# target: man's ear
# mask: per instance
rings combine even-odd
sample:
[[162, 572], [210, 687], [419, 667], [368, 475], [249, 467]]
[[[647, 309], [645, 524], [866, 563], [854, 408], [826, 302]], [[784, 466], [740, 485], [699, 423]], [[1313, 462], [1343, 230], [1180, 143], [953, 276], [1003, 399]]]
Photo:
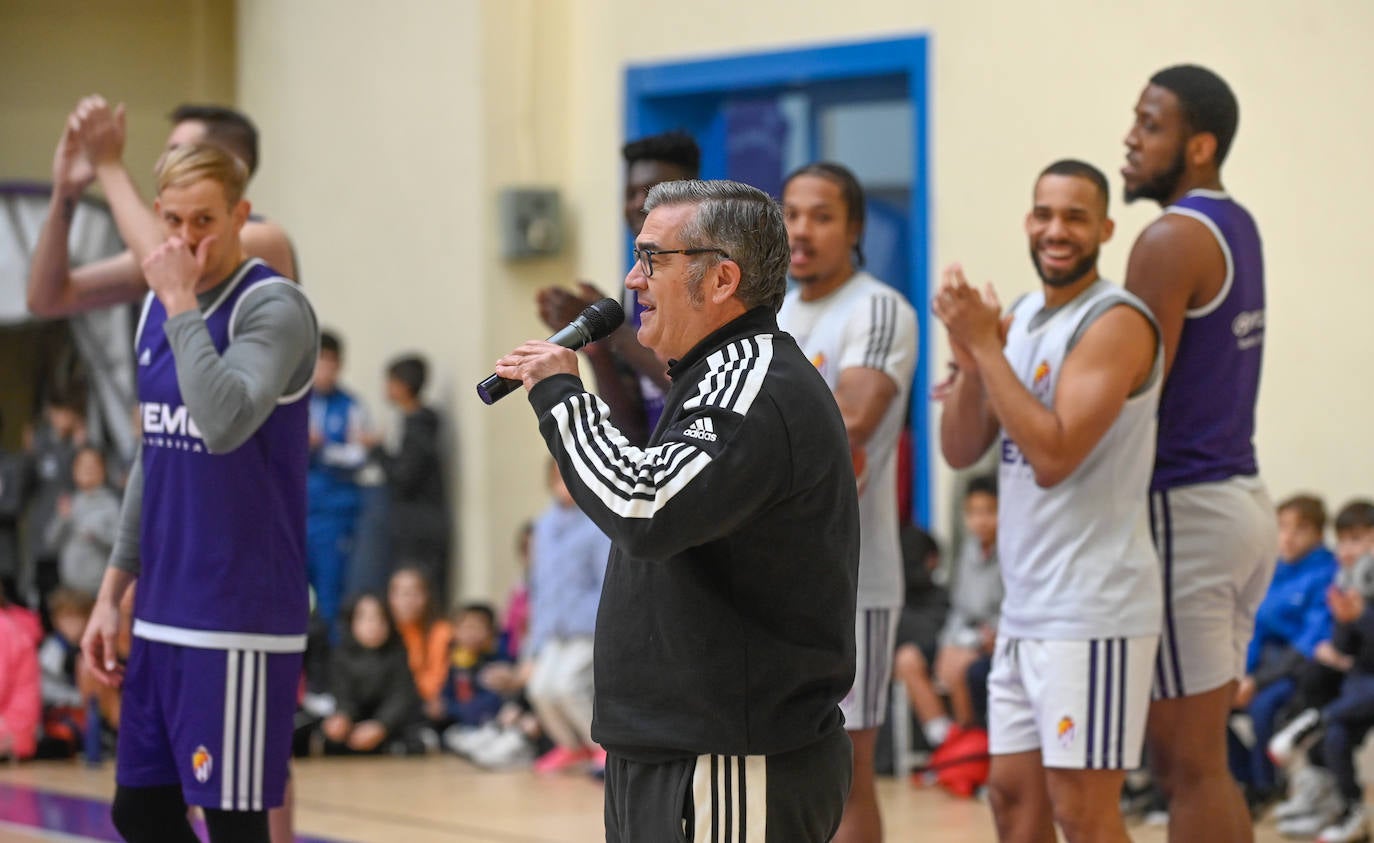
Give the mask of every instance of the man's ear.
[[246, 199], [241, 199], [232, 209], [231, 214], [235, 228], [235, 230], [241, 230], [248, 220], [251, 213], [251, 203]]
[[1187, 156], [1195, 167], [1202, 168], [1214, 163], [1217, 149], [1217, 138], [1212, 132], [1198, 132], [1190, 137], [1187, 143]]
[[739, 266], [734, 260], [722, 258], [718, 263], [711, 279], [709, 293], [713, 304], [722, 304], [732, 297], [737, 293], [741, 279], [741, 271]]

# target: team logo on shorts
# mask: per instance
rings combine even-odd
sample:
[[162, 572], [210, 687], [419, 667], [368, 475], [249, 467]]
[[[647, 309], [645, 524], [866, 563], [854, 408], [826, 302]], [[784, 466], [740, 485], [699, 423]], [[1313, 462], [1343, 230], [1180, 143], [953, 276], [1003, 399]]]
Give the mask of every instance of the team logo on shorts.
[[191, 760], [194, 776], [197, 782], [204, 783], [208, 781], [212, 772], [213, 760], [209, 752], [204, 746], [200, 744], [193, 753]]
[[1059, 721], [1057, 727], [1057, 736], [1061, 747], [1067, 749], [1072, 746], [1076, 732], [1074, 722], [1071, 717], [1065, 715]]

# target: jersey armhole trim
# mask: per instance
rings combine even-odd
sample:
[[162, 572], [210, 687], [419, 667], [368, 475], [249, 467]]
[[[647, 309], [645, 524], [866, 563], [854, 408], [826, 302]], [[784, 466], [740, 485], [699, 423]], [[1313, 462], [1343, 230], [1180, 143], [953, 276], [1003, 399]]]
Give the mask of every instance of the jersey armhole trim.
[[142, 335], [145, 324], [152, 305], [155, 299], [155, 293], [150, 290], [145, 296], [134, 336], [134, 347], [136, 349], [141, 340]]
[[1199, 221], [1212, 233], [1222, 252], [1226, 268], [1224, 282], [1217, 294], [1212, 300], [1199, 307], [1187, 310], [1184, 315], [1190, 319], [1202, 318], [1212, 313], [1224, 303], [1230, 292], [1234, 278], [1234, 263], [1228, 243], [1216, 223], [1208, 216], [1190, 208], [1171, 206], [1165, 213], [1182, 215]]
[[1163, 352], [1161, 331], [1153, 315], [1146, 307], [1120, 295], [1107, 295], [1090, 305], [1067, 342], [1065, 350], [1065, 359], [1070, 354], [1089, 327], [1110, 310], [1118, 306], [1128, 307], [1139, 313], [1146, 319], [1154, 333], [1155, 341], [1155, 349], [1150, 374], [1142, 384], [1127, 395], [1128, 400], [1138, 397], [1148, 392], [1161, 378], [1163, 370]]

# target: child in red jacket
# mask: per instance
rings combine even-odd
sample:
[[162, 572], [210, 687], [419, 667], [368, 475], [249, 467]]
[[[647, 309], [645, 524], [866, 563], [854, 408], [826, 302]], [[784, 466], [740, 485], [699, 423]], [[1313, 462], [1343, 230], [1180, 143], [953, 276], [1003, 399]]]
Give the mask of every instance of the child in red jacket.
[[36, 617], [26, 609], [10, 604], [0, 589], [0, 758], [29, 758], [35, 753], [37, 729], [41, 716], [41, 686], [37, 650], [41, 635], [41, 628]]

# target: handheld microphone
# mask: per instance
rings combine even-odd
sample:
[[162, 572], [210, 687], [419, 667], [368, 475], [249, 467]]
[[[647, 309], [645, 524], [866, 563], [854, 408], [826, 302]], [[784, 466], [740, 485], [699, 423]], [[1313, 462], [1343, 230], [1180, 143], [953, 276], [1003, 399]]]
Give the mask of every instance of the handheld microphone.
[[[565, 327], [550, 337], [547, 341], [575, 351], [592, 342], [605, 338], [624, 322], [625, 315], [621, 304], [614, 299], [607, 297], [585, 308], [582, 313]], [[485, 404], [490, 405], [523, 385], [521, 381], [508, 379], [492, 374], [476, 386], [477, 393]]]

